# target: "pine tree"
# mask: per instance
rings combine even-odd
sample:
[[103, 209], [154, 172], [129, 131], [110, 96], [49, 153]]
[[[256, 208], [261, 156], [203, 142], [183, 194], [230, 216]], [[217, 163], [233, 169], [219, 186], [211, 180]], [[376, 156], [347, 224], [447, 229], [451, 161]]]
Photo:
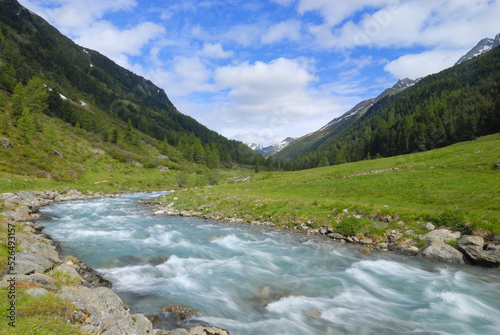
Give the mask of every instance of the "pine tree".
[[18, 120], [17, 124], [20, 131], [24, 141], [30, 141], [34, 135], [36, 130], [35, 127], [35, 123], [30, 111], [28, 108], [25, 108], [22, 113], [21, 117]]
[[20, 118], [23, 112], [25, 103], [25, 92], [23, 87], [21, 83], [18, 83], [14, 89], [14, 92], [12, 98], [12, 112], [11, 114], [14, 119], [17, 120]]

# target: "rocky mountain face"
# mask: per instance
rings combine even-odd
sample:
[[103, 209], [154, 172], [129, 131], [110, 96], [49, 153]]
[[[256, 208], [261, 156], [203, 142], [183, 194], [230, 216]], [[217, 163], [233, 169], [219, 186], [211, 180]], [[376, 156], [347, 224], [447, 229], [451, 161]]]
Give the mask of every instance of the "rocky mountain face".
[[262, 155], [266, 158], [279, 152], [285, 148], [287, 146], [293, 141], [296, 139], [292, 138], [292, 137], [288, 137], [281, 142], [265, 147], [263, 145], [255, 144], [256, 143], [247, 144], [250, 148], [256, 152], [261, 154]]
[[473, 48], [466, 54], [459, 59], [455, 65], [457, 65], [467, 61], [487, 52], [496, 47], [500, 45], [500, 34], [497, 34], [495, 38], [494, 39], [488, 38], [483, 39]]

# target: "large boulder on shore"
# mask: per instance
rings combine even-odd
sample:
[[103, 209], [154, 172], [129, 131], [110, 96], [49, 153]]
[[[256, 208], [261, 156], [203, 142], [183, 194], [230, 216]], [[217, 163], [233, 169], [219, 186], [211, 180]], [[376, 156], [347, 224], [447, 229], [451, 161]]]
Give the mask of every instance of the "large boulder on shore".
[[491, 267], [496, 267], [500, 266], [500, 248], [484, 248], [484, 240], [481, 236], [466, 235], [461, 238], [457, 243], [457, 248], [466, 254], [474, 264]]
[[35, 272], [42, 273], [54, 266], [54, 262], [44, 257], [27, 251], [22, 251], [24, 252], [17, 253], [16, 256], [15, 273], [20, 274], [18, 275], [30, 274]]
[[80, 286], [76, 287], [64, 286], [61, 290], [60, 298], [66, 300], [71, 301], [75, 308], [73, 315], [73, 321], [82, 323], [82, 329], [90, 333], [96, 333], [104, 335], [120, 335], [125, 334], [132, 335], [153, 334], [153, 328], [151, 323], [143, 314], [137, 314], [131, 315], [129, 309], [117, 295], [109, 288], [101, 287], [92, 289]]
[[460, 251], [445, 243], [438, 240], [432, 240], [428, 246], [421, 250], [418, 256], [426, 259], [443, 262], [455, 263], [464, 264], [465, 262], [464, 255]]
[[428, 233], [423, 236], [423, 239], [429, 242], [436, 240], [441, 242], [446, 243], [453, 240], [457, 240], [461, 237], [461, 233], [458, 231], [452, 231], [448, 229], [437, 229], [439, 230], [434, 230]]

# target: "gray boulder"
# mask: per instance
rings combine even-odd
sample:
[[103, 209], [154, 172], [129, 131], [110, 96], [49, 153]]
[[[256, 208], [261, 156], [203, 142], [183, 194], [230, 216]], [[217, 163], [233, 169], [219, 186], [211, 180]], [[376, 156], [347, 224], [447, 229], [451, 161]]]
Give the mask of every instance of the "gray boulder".
[[90, 267], [89, 267], [84, 263], [82, 263], [77, 270], [78, 273], [82, 278], [84, 280], [83, 285], [90, 288], [103, 287], [112, 288], [112, 283], [104, 278], [96, 271]]
[[20, 275], [25, 274], [33, 273], [35, 272], [42, 273], [54, 266], [54, 262], [42, 256], [33, 253], [28, 251], [22, 251], [24, 252], [17, 253], [16, 256], [15, 272]]
[[452, 240], [457, 240], [461, 237], [461, 233], [457, 231], [452, 231], [448, 229], [437, 229], [439, 230], [434, 230], [428, 233], [423, 236], [424, 240], [431, 242], [435, 240], [445, 243], [446, 243]]
[[[54, 278], [44, 274], [38, 273], [34, 273], [30, 275], [19, 275], [19, 274], [15, 276], [16, 280], [16, 284], [20, 287], [29, 288], [27, 289], [41, 288], [45, 289], [49, 291], [57, 292], [58, 290], [57, 285], [53, 284]], [[0, 283], [0, 287], [5, 288], [9, 286], [8, 280], [12, 276], [6, 275]]]
[[[128, 334], [132, 335], [147, 334], [153, 334], [153, 330], [151, 322], [142, 314], [137, 314], [131, 315], [128, 308], [116, 294], [108, 288], [102, 287], [92, 289], [82, 286], [76, 287], [64, 286], [60, 295], [61, 299], [67, 300], [72, 302], [76, 309], [74, 319], [83, 320], [83, 324], [82, 329], [90, 333], [97, 333], [105, 335], [117, 335]], [[80, 315], [83, 310], [85, 316]]]
[[427, 259], [435, 261], [454, 263], [465, 264], [464, 256], [461, 252], [449, 245], [436, 239], [431, 241], [430, 245], [421, 250], [418, 256]]
[[500, 266], [500, 248], [490, 247], [484, 248], [484, 240], [481, 236], [466, 235], [461, 238], [457, 243], [457, 248], [466, 254], [474, 264], [491, 267], [496, 267]]
[[26, 292], [28, 295], [35, 296], [41, 296], [50, 294], [50, 292], [43, 288], [33, 288], [35, 289], [30, 289], [26, 290]]
[[218, 328], [209, 326], [194, 326], [188, 328], [189, 334], [194, 335], [229, 335], [229, 332], [223, 329]]

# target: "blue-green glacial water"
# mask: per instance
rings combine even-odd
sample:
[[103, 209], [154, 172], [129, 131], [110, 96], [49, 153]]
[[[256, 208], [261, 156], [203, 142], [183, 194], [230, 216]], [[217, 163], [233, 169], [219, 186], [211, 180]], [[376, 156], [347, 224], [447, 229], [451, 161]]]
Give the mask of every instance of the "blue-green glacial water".
[[476, 334], [500, 334], [500, 270], [426, 262], [386, 252], [365, 255], [354, 247], [320, 239], [306, 240], [303, 235], [269, 231], [241, 224], [223, 224], [193, 218], [150, 216], [148, 208], [136, 201], [155, 197], [159, 194], [137, 193], [114, 198], [56, 203], [42, 209], [44, 213], [54, 216], [54, 220], [41, 223], [46, 226], [45, 232], [63, 244], [64, 252], [72, 254], [96, 269], [113, 284], [113, 289], [133, 311], [148, 314], [160, 314], [163, 306], [174, 303], [190, 306], [204, 313], [196, 320], [230, 330], [232, 335], [245, 334]]

